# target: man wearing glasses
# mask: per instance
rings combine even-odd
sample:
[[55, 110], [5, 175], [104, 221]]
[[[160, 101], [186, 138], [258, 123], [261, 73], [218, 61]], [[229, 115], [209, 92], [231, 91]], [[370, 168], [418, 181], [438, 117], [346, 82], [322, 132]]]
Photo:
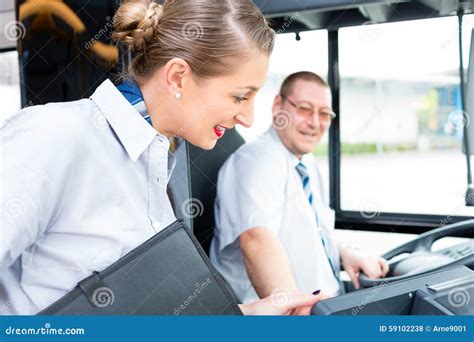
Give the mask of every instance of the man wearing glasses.
[[239, 300], [244, 303], [276, 293], [282, 301], [288, 300], [286, 296], [295, 289], [308, 292], [321, 291], [330, 297], [343, 293], [339, 273], [342, 264], [355, 286], [359, 288], [358, 275], [360, 271], [373, 278], [383, 277], [388, 271], [387, 261], [382, 258], [368, 255], [335, 240], [332, 235], [335, 220], [334, 213], [329, 206], [328, 193], [312, 153], [328, 129], [335, 114], [332, 109], [330, 88], [321, 77], [311, 72], [303, 71], [289, 75], [282, 84], [273, 104], [273, 125], [267, 132], [254, 141], [243, 146], [230, 156], [219, 172], [215, 208], [216, 228], [210, 251], [211, 260], [233, 289]]

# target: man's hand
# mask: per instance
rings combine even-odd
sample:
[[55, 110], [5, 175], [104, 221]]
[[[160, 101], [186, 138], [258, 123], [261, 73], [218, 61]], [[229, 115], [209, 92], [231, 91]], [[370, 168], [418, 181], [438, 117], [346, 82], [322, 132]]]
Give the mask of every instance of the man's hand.
[[362, 272], [371, 278], [380, 278], [385, 276], [389, 269], [388, 263], [384, 258], [377, 256], [369, 255], [350, 247], [339, 247], [343, 267], [348, 274], [356, 289], [360, 289], [360, 284], [358, 279], [360, 271]]
[[309, 315], [311, 309], [314, 304], [323, 299], [330, 298], [323, 294], [314, 295], [299, 291], [292, 291], [294, 292], [279, 293], [275, 293], [265, 298], [248, 304], [239, 304], [240, 308], [245, 315]]

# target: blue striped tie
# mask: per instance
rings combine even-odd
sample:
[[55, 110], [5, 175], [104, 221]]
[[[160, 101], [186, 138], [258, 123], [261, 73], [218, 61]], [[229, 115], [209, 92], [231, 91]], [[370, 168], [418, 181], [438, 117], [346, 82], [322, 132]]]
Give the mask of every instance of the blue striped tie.
[[[340, 270], [339, 254], [335, 246], [331, 241], [326, 229], [322, 228], [321, 227], [320, 232], [322, 243], [325, 249], [326, 255], [328, 259], [334, 274], [339, 283], [341, 283], [339, 274]], [[314, 207], [313, 203], [314, 199], [310, 186], [309, 177], [308, 172], [306, 167], [303, 163], [299, 162], [296, 168], [302, 180], [303, 185], [303, 189], [308, 200], [314, 211]], [[319, 221], [316, 212], [315, 212], [318, 225], [319, 227]]]

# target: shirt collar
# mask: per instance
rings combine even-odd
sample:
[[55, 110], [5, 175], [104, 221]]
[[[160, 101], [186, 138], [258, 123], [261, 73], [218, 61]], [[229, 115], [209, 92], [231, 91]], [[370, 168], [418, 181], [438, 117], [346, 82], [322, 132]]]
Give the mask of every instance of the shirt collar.
[[137, 110], [122, 94], [108, 78], [97, 88], [90, 98], [94, 101], [106, 118], [108, 122], [114, 131], [132, 160], [136, 161], [157, 135], [162, 137], [164, 142], [169, 144], [168, 139], [156, 131], [142, 116]]
[[144, 101], [143, 96], [139, 87], [137, 84], [131, 81], [127, 81], [118, 85], [117, 84], [117, 88], [121, 93], [149, 124], [152, 125], [151, 119], [148, 113], [147, 108]]
[[300, 162], [304, 164], [306, 166], [308, 166], [308, 160], [311, 155], [311, 153], [306, 154], [302, 156], [301, 160], [297, 158], [295, 154], [288, 150], [281, 140], [279, 136], [273, 127], [270, 127], [267, 132], [268, 135], [284, 150], [289, 159], [291, 166], [295, 168]]

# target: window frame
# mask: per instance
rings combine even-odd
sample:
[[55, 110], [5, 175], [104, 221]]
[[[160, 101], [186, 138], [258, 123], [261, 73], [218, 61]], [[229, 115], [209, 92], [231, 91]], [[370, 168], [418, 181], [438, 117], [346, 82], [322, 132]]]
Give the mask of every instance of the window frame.
[[333, 108], [337, 115], [332, 122], [329, 132], [329, 166], [330, 188], [330, 207], [335, 210], [336, 216], [336, 228], [341, 229], [360, 230], [386, 232], [420, 234], [441, 226], [455, 223], [470, 219], [473, 217], [458, 215], [446, 215], [424, 214], [401, 213], [381, 212], [372, 218], [365, 217], [360, 211], [342, 210], [341, 205], [341, 146], [340, 121], [341, 117], [340, 108], [340, 83], [339, 60], [339, 39], [338, 30], [341, 26], [328, 30], [328, 82], [332, 90], [333, 100]]

